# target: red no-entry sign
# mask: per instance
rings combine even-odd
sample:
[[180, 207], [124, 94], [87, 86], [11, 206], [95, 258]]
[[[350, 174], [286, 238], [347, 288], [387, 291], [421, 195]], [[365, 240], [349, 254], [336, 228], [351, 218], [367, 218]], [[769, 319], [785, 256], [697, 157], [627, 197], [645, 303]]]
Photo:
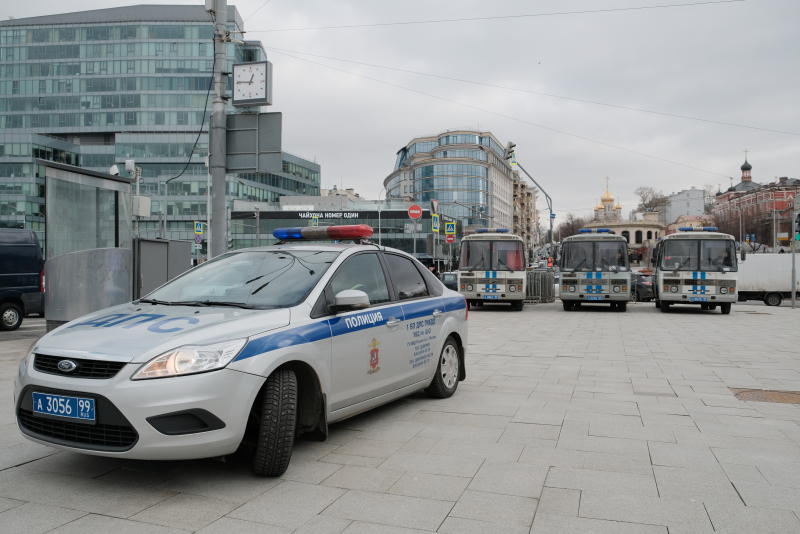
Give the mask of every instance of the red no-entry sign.
[[451, 243], [455, 242], [455, 236], [453, 235], [446, 235], [446, 241], [447, 243]]
[[408, 214], [410, 218], [415, 219], [419, 219], [422, 215], [422, 210], [420, 206], [415, 204], [412, 205], [408, 207]]

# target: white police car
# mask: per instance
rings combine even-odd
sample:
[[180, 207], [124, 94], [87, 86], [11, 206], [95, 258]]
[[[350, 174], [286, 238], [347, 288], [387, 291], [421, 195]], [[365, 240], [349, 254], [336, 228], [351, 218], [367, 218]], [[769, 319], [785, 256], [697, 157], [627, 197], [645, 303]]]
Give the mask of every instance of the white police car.
[[[254, 445], [253, 469], [257, 474], [277, 476], [287, 469], [295, 437], [305, 433], [324, 440], [328, 425], [421, 389], [437, 399], [451, 396], [465, 376], [464, 351], [467, 341], [467, 310], [464, 297], [448, 289], [417, 261], [403, 252], [359, 241], [373, 233], [367, 225], [276, 230], [280, 245], [232, 251], [189, 271], [141, 299], [79, 318], [43, 336], [20, 363], [15, 389], [18, 428], [31, 440], [89, 454], [141, 459], [186, 459], [228, 455], [245, 443]], [[355, 240], [355, 244], [304, 243], [302, 239]]]

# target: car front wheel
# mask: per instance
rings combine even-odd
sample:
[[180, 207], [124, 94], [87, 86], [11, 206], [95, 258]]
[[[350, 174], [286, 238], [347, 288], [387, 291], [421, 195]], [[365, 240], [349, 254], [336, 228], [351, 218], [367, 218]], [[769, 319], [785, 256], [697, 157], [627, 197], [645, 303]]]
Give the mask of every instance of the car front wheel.
[[272, 374], [267, 380], [260, 402], [260, 421], [258, 429], [256, 450], [253, 459], [253, 470], [257, 475], [274, 477], [282, 475], [288, 467], [292, 452], [295, 435], [297, 403], [297, 381], [294, 371], [287, 369], [280, 369]]
[[458, 345], [451, 336], [446, 341], [442, 349], [438, 363], [436, 373], [431, 383], [425, 391], [430, 396], [434, 398], [447, 398], [453, 395], [457, 388], [460, 374], [461, 358], [460, 351]]

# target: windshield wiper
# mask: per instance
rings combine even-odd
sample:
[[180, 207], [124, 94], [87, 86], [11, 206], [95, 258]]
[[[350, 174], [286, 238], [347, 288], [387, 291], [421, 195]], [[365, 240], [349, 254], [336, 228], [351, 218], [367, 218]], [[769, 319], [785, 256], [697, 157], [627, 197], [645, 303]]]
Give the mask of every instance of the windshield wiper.
[[254, 309], [254, 307], [245, 303], [228, 301], [199, 300], [192, 301], [175, 301], [170, 303], [174, 305], [197, 306], [211, 307], [216, 306], [236, 307], [246, 309]]
[[140, 298], [137, 302], [144, 303], [158, 304], [167, 305], [174, 305], [175, 303], [171, 301], [166, 301], [155, 299], [144, 298]]

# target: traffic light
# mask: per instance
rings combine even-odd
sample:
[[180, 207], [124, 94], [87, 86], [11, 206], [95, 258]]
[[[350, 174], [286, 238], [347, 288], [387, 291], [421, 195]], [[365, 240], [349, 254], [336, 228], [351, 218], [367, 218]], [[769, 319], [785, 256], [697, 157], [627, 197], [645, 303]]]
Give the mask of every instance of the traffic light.
[[800, 241], [800, 213], [797, 213], [795, 218], [794, 225], [795, 239], [796, 241]]
[[514, 157], [514, 152], [516, 145], [516, 144], [512, 142], [508, 142], [505, 151], [505, 159], [508, 161], [512, 161]]

